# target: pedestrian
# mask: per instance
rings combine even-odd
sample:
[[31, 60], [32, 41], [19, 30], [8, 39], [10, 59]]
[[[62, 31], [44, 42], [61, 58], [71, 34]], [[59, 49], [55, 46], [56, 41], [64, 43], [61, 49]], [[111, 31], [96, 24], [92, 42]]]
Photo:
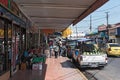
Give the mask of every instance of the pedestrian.
[[52, 53], [53, 45], [50, 45], [50, 59], [52, 55]]
[[64, 42], [62, 49], [63, 49], [63, 53], [62, 53], [64, 57], [68, 56], [66, 54], [66, 46]]
[[44, 53], [45, 53], [47, 58], [50, 57], [50, 48], [48, 44], [45, 45]]
[[53, 41], [50, 41], [49, 44], [50, 49], [48, 50], [50, 50], [49, 52], [50, 54], [49, 53], [51, 59], [53, 47]]
[[27, 64], [28, 54], [28, 50], [24, 50], [24, 51], [21, 57], [21, 65], [20, 66], [21, 70], [26, 70], [27, 66], [26, 62]]
[[55, 58], [57, 58], [58, 57], [59, 47], [56, 43], [54, 50], [55, 52]]
[[62, 56], [63, 49], [62, 48], [62, 43], [61, 38], [58, 43], [59, 47], [59, 56]]
[[28, 56], [29, 58], [28, 48], [27, 50], [25, 49], [23, 53], [23, 55], [26, 61], [27, 61]]

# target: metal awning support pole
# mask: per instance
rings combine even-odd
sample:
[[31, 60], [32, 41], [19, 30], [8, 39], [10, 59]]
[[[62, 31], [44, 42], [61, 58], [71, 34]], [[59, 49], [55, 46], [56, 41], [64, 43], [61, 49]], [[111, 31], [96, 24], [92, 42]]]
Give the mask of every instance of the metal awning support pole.
[[38, 30], [38, 49], [40, 46], [40, 27]]

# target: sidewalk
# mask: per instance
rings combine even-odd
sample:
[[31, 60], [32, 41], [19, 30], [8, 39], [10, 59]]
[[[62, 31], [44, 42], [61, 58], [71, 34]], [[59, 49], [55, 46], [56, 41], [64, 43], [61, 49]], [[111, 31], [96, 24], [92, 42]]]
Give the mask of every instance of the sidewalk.
[[18, 72], [13, 75], [15, 76], [13, 76], [8, 80], [45, 80], [45, 77], [47, 65], [45, 64], [42, 66], [45, 67], [41, 70], [22, 70], [16, 71]]
[[53, 58], [48, 58], [46, 62], [47, 66], [46, 75], [45, 80], [87, 80], [85, 76], [76, 68], [74, 66], [70, 61], [68, 58], [64, 57], [58, 57], [57, 59]]
[[85, 76], [76, 68], [74, 66], [70, 61], [68, 58], [64, 57], [60, 57], [56, 58], [52, 57], [53, 58], [47, 58], [46, 62], [47, 63], [43, 65], [43, 69], [42, 71], [38, 70], [26, 70], [24, 71], [20, 70], [9, 80], [87, 80]]

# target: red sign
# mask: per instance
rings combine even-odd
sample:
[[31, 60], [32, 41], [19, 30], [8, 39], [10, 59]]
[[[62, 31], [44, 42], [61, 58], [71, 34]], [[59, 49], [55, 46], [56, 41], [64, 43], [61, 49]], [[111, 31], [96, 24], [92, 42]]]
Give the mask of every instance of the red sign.
[[106, 26], [99, 26], [98, 29], [98, 31], [102, 31], [106, 30]]
[[7, 8], [8, 6], [8, 0], [0, 0], [0, 3], [6, 6]]

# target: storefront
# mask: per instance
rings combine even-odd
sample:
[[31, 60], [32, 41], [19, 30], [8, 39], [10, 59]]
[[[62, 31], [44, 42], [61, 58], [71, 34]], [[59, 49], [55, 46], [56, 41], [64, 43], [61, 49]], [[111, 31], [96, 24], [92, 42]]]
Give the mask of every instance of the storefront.
[[8, 80], [9, 77], [13, 75], [14, 75], [14, 74], [19, 68], [20, 56], [21, 56], [23, 52], [26, 47], [26, 25], [24, 21], [12, 13], [4, 7], [0, 5], [0, 80]]
[[109, 30], [109, 34], [110, 40], [111, 42], [115, 42], [120, 43], [120, 27], [113, 27], [115, 28], [110, 28]]
[[102, 26], [98, 26], [98, 37], [99, 39], [104, 41], [107, 42], [109, 41], [109, 33], [107, 33], [107, 26], [105, 25], [100, 25]]
[[12, 39], [12, 24], [11, 26], [12, 21], [11, 21], [6, 18], [0, 16], [0, 76], [5, 73], [9, 71], [11, 67], [11, 65], [10, 67], [12, 55], [10, 51], [11, 51], [12, 43], [11, 45]]
[[13, 24], [12, 29], [12, 61], [11, 59], [12, 65], [12, 69], [13, 75], [15, 71], [18, 70], [18, 66], [20, 62], [20, 57], [25, 49], [25, 40], [26, 32], [25, 34], [26, 30], [25, 29], [16, 24]]

